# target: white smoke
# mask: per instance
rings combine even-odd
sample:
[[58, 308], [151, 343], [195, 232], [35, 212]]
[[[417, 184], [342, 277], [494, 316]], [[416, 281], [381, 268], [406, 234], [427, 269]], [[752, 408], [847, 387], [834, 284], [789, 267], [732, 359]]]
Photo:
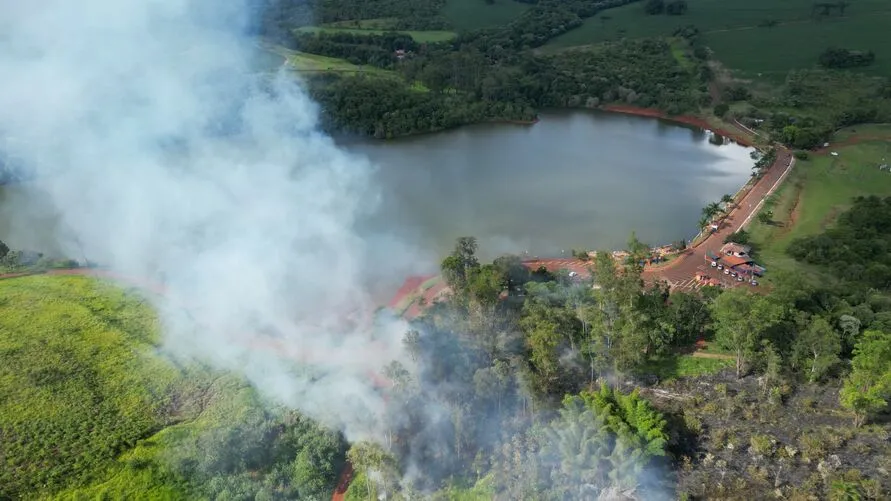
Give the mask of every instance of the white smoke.
[[[165, 325], [165, 346], [176, 354], [206, 360], [222, 368], [242, 370], [263, 392], [345, 431], [351, 440], [374, 434], [372, 418], [383, 411], [367, 375], [399, 355], [403, 326], [393, 321], [370, 329], [363, 315], [372, 309], [365, 266], [376, 251], [366, 243], [384, 246], [394, 263], [409, 261], [405, 245], [379, 237], [371, 241], [358, 237], [357, 218], [375, 209], [378, 194], [370, 184], [373, 165], [342, 151], [317, 130], [317, 109], [288, 74], [262, 79], [250, 66], [256, 43], [243, 34], [250, 8], [240, 1], [186, 0], [47, 0], [39, 2], [0, 0], [0, 132], [16, 154], [37, 166], [36, 190], [47, 193], [60, 214], [61, 244], [70, 256], [85, 256], [123, 274], [163, 282], [168, 292], [158, 305]], [[302, 372], [293, 368], [295, 358], [312, 366]], [[14, 212], [26, 216], [28, 206], [17, 206]]]

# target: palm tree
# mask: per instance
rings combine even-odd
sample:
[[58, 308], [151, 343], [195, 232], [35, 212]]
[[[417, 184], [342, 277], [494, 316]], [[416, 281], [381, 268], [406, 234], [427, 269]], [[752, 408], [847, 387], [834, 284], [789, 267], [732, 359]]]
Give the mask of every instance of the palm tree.
[[721, 204], [717, 202], [712, 202], [707, 206], [712, 214], [712, 215], [716, 215], [720, 213], [721, 211]]
[[725, 207], [729, 208], [734, 201], [734, 199], [732, 195], [728, 194], [724, 194], [721, 198], [721, 203], [725, 204]]
[[703, 231], [706, 230], [709, 225], [710, 221], [710, 217], [704, 216], [699, 220], [699, 226]]

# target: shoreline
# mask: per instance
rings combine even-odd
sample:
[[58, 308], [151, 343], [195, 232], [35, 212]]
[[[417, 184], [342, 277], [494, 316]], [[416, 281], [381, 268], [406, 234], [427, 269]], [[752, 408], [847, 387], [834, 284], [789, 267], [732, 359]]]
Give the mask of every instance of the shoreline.
[[642, 117], [659, 119], [676, 124], [691, 126], [712, 131], [719, 135], [729, 138], [741, 146], [750, 147], [755, 147], [752, 141], [738, 132], [733, 132], [723, 128], [716, 128], [704, 118], [692, 115], [669, 115], [661, 110], [650, 108], [645, 108], [628, 105], [611, 104], [600, 107], [603, 111]]

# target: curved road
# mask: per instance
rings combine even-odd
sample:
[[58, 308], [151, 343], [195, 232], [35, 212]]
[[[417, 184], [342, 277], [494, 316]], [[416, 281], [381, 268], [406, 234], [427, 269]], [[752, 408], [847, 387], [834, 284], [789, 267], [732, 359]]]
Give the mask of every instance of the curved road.
[[[706, 263], [706, 250], [717, 254], [724, 242], [725, 237], [748, 225], [751, 220], [763, 204], [765, 199], [776, 190], [794, 166], [794, 158], [788, 149], [778, 148], [776, 161], [765, 171], [763, 175], [737, 202], [734, 209], [723, 221], [719, 230], [711, 234], [672, 262], [656, 267], [649, 267], [644, 270], [643, 277], [646, 282], [666, 281], [673, 290], [691, 290], [699, 288], [694, 276], [699, 272], [710, 272], [711, 278], [718, 278], [725, 286], [735, 286], [741, 284], [721, 274], [715, 273]], [[567, 269], [588, 276], [587, 263], [572, 258], [533, 259], [523, 263], [532, 268], [543, 266], [552, 271]]]

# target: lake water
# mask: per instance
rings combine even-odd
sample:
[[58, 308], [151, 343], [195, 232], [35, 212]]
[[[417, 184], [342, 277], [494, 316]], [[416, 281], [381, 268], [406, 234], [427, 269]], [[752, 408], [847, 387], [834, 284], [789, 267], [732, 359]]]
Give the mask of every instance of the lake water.
[[621, 249], [633, 230], [642, 241], [657, 245], [695, 236], [702, 207], [728, 193], [733, 194], [751, 177], [750, 149], [733, 143], [718, 146], [710, 142], [706, 132], [647, 118], [599, 112], [545, 113], [534, 126], [495, 124], [474, 125], [446, 132], [384, 142], [360, 142], [346, 145], [350, 150], [365, 154], [379, 166], [376, 176], [384, 194], [381, 210], [370, 225], [390, 228], [395, 220], [406, 237], [439, 255], [450, 251], [457, 236], [475, 235], [487, 256], [508, 252], [555, 256], [574, 248]]
[[[379, 166], [374, 176], [382, 191], [381, 209], [361, 222], [367, 234], [393, 233], [435, 262], [452, 248], [455, 238], [469, 234], [478, 238], [485, 258], [505, 252], [558, 256], [572, 248], [622, 248], [632, 230], [646, 243], [661, 244], [694, 236], [702, 207], [728, 193], [734, 193], [748, 180], [752, 163], [748, 149], [735, 144], [711, 145], [705, 132], [650, 119], [615, 114], [577, 111], [544, 114], [540, 122], [532, 126], [499, 124], [474, 125], [446, 132], [384, 142], [368, 140], [341, 142], [345, 148], [368, 157]], [[21, 205], [21, 188], [0, 189], [0, 238], [15, 246], [51, 250], [52, 210], [17, 218], [14, 227], [9, 216]]]

